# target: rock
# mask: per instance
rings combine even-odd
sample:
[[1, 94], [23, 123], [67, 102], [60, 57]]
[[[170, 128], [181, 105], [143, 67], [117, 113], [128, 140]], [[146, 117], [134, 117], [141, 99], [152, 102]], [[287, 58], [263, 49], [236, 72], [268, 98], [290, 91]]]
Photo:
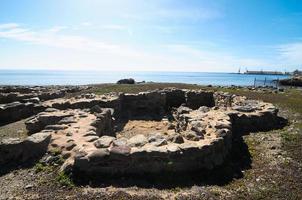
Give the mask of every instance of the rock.
[[104, 158], [105, 157], [109, 155], [109, 151], [106, 149], [98, 149], [94, 151], [90, 154], [88, 156], [89, 161], [94, 162], [98, 162], [103, 160]]
[[97, 136], [89, 136], [88, 138], [87, 136], [86, 142], [93, 142], [99, 139], [99, 137]]
[[172, 141], [170, 142], [181, 144], [179, 143], [184, 143], [184, 140], [182, 136], [181, 135], [177, 133], [177, 134], [170, 135], [168, 138], [168, 141]]
[[89, 131], [82, 136], [86, 137], [93, 136], [97, 136], [96, 132], [94, 131]]
[[231, 123], [229, 122], [224, 122], [224, 123], [219, 121], [217, 123], [216, 121], [215, 128], [218, 129], [231, 129], [232, 127], [231, 128]]
[[73, 136], [73, 133], [69, 132], [68, 133], [67, 131], [66, 136]]
[[186, 139], [189, 140], [194, 141], [198, 141], [203, 138], [203, 136], [199, 136], [195, 133], [197, 132], [191, 131], [187, 131], [189, 132], [186, 132], [183, 134]]
[[71, 117], [66, 117], [62, 119], [57, 123], [59, 124], [67, 124], [76, 123], [77, 122], [73, 116]]
[[84, 98], [89, 99], [93, 99], [97, 96], [93, 93], [85, 93], [87, 94], [82, 94], [81, 97]]
[[40, 103], [40, 101], [39, 97], [35, 97], [31, 98], [22, 100], [25, 102], [36, 103], [36, 104]]
[[180, 106], [177, 110], [178, 115], [179, 114], [183, 114], [188, 113], [192, 111], [193, 110], [189, 108], [184, 106]]
[[140, 147], [144, 145], [148, 142], [147, 138], [143, 135], [141, 134], [137, 134], [139, 135], [136, 135], [131, 138], [127, 141], [127, 144], [131, 147]]
[[119, 138], [121, 139], [117, 139], [113, 141], [113, 146], [126, 146], [127, 144], [127, 140], [124, 138]]
[[66, 125], [47, 125], [45, 128], [45, 130], [63, 130], [68, 128], [68, 126]]
[[232, 109], [242, 112], [251, 112], [255, 111], [255, 108], [253, 106], [249, 105], [245, 105], [243, 106], [234, 106]]
[[115, 137], [107, 136], [103, 136], [101, 137], [96, 141], [94, 143], [95, 147], [98, 148], [106, 148], [110, 146], [112, 142], [116, 139]]
[[70, 151], [71, 150], [76, 146], [78, 146], [73, 142], [68, 142], [66, 146], [65, 145], [66, 150]]
[[191, 130], [195, 132], [196, 134], [197, 135], [201, 137], [202, 139], [203, 137], [206, 132], [205, 130], [207, 125], [204, 123], [200, 121], [193, 121], [190, 123], [191, 129]]
[[197, 110], [203, 113], [209, 112], [210, 110], [210, 108], [206, 106], [202, 106]]
[[58, 111], [58, 109], [52, 108], [47, 108], [47, 110], [46, 108], [44, 112], [54, 112]]
[[117, 84], [135, 84], [135, 80], [131, 78], [127, 79], [122, 79], [117, 81]]
[[168, 123], [168, 128], [167, 126], [168, 130], [172, 130], [175, 129], [175, 125], [172, 123]]
[[128, 146], [124, 145], [122, 146], [114, 146], [110, 149], [110, 153], [112, 154], [125, 155], [126, 155], [126, 156], [130, 154], [131, 148]]
[[171, 143], [167, 145], [167, 148], [168, 152], [174, 152], [172, 153], [179, 151], [180, 151], [180, 149], [178, 145], [173, 143]]
[[149, 137], [148, 140], [152, 145], [157, 146], [162, 146], [167, 144], [167, 141], [164, 136], [159, 133], [156, 133], [156, 134]]
[[102, 113], [103, 111], [101, 107], [97, 105], [93, 106], [90, 110], [91, 113]]
[[29, 189], [33, 188], [33, 185], [31, 184], [29, 184], [25, 186], [25, 189]]

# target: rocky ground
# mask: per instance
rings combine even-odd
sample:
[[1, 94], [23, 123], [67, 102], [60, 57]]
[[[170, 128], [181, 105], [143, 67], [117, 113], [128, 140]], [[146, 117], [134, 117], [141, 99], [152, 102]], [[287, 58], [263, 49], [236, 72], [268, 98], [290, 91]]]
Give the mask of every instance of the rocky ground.
[[[300, 90], [289, 89], [284, 92], [266, 89], [259, 90], [242, 88], [210, 88], [214, 90], [220, 90], [247, 96], [253, 99], [261, 99], [273, 103], [279, 107], [281, 115], [289, 120], [289, 125], [280, 130], [275, 130], [268, 132], [253, 133], [234, 140], [236, 147], [232, 152], [232, 157], [220, 168], [215, 170], [207, 176], [202, 176], [197, 172], [183, 176], [170, 175], [145, 179], [135, 179], [128, 177], [118, 177], [114, 180], [101, 180], [97, 182], [79, 183], [75, 182], [65, 174], [59, 172], [59, 168], [63, 161], [56, 151], [51, 152], [54, 158], [51, 165], [44, 165], [43, 160], [34, 164], [29, 163], [25, 166], [11, 166], [10, 170], [1, 168], [0, 177], [0, 199], [144, 199], [261, 199], [302, 199], [302, 164], [301, 160], [302, 144], [302, 94]], [[144, 84], [131, 86], [119, 85], [100, 85], [88, 90], [102, 94], [109, 91], [135, 92], [147, 89], [163, 88], [169, 86], [194, 89], [200, 87], [195, 85], [173, 84]], [[24, 122], [23, 120], [0, 127], [1, 138], [24, 134]]]

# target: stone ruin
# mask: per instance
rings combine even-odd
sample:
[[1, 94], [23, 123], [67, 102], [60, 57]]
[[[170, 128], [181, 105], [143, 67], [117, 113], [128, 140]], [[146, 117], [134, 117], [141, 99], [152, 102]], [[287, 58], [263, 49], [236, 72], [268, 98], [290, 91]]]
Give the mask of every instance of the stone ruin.
[[184, 172], [202, 169], [210, 170], [223, 164], [230, 152], [234, 135], [246, 132], [268, 130], [275, 128], [279, 125], [278, 111], [272, 104], [259, 101], [249, 100], [241, 96], [231, 95], [227, 93], [198, 90], [184, 90], [173, 88], [169, 88], [162, 90], [149, 91], [136, 94], [108, 94], [104, 95], [84, 94], [71, 98], [61, 98], [43, 101], [40, 106], [45, 109], [26, 121], [26, 126], [30, 135], [26, 140], [11, 139], [3, 141], [0, 145], [0, 165], [11, 160], [18, 160], [25, 161], [38, 155], [42, 155], [47, 151], [59, 151], [65, 161], [60, 170], [70, 171], [90, 176], [101, 175], [137, 174], [168, 172]]

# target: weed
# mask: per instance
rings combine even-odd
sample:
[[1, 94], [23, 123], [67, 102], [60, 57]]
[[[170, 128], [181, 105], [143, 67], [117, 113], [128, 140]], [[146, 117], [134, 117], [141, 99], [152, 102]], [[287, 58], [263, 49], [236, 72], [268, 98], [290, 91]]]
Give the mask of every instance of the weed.
[[36, 173], [43, 172], [49, 172], [53, 171], [53, 168], [51, 166], [45, 165], [39, 162], [35, 165], [35, 167], [34, 168]]
[[70, 187], [74, 187], [74, 184], [70, 176], [71, 175], [69, 175], [64, 172], [59, 172], [56, 178], [56, 181], [62, 186]]

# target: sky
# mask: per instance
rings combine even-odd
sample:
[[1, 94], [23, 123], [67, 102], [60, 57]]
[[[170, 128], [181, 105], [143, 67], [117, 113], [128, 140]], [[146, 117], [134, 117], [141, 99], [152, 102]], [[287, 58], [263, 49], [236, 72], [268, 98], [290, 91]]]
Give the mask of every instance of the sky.
[[290, 71], [297, 69], [302, 69], [302, 0], [177, 0], [32, 0], [0, 0], [0, 69], [94, 70], [115, 71], [172, 71], [215, 72], [237, 72], [239, 68], [243, 70], [267, 70]]

